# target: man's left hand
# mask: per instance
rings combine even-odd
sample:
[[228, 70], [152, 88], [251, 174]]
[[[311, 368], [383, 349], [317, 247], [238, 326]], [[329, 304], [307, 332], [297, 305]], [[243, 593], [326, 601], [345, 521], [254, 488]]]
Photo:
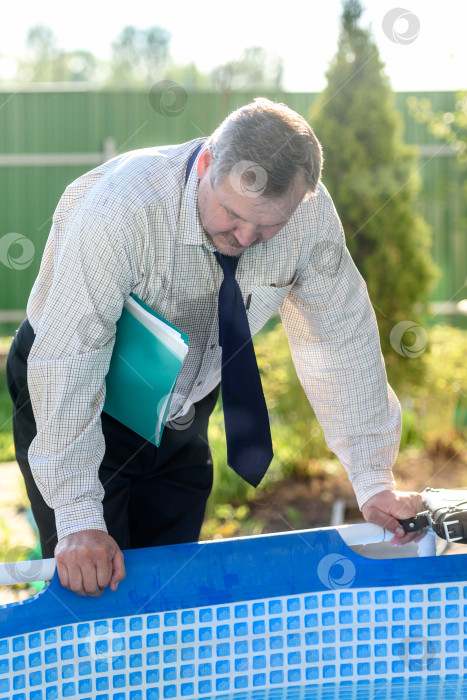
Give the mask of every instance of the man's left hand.
[[409, 543], [414, 540], [418, 541], [423, 537], [425, 533], [419, 531], [414, 533], [406, 533], [398, 521], [415, 516], [426, 508], [421, 495], [415, 492], [402, 492], [385, 490], [376, 494], [366, 501], [362, 507], [362, 514], [367, 521], [381, 526], [395, 534], [390, 543], [397, 546]]

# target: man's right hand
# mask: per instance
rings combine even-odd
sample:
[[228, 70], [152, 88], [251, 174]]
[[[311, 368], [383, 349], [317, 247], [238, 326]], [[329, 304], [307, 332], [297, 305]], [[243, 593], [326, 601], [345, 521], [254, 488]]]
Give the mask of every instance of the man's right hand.
[[55, 549], [55, 556], [59, 578], [63, 586], [82, 596], [99, 597], [108, 585], [115, 592], [118, 585], [126, 576], [123, 554], [115, 540], [104, 531], [91, 529], [70, 534], [59, 541]]

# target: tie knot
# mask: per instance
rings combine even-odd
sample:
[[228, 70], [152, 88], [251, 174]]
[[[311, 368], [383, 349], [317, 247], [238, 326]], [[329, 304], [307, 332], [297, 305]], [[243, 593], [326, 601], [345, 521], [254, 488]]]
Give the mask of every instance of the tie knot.
[[222, 268], [224, 272], [224, 276], [227, 277], [228, 276], [235, 277], [237, 266], [239, 261], [239, 257], [232, 256], [228, 256], [224, 255], [217, 251], [214, 254], [219, 264]]

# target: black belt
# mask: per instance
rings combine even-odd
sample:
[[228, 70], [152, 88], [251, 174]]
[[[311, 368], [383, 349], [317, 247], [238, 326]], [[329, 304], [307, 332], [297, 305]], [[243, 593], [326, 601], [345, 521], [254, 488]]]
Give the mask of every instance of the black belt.
[[462, 500], [457, 504], [424, 511], [411, 518], [404, 519], [399, 521], [406, 533], [415, 532], [424, 529], [431, 529], [440, 537], [450, 542], [458, 542], [467, 544], [467, 500]]

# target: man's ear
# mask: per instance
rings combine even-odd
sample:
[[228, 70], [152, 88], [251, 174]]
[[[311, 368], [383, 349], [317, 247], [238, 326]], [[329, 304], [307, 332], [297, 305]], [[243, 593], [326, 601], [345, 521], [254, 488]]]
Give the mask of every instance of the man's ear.
[[212, 160], [212, 153], [209, 147], [207, 147], [202, 150], [198, 159], [197, 166], [197, 174], [199, 179], [202, 179], [206, 173], [209, 166]]

